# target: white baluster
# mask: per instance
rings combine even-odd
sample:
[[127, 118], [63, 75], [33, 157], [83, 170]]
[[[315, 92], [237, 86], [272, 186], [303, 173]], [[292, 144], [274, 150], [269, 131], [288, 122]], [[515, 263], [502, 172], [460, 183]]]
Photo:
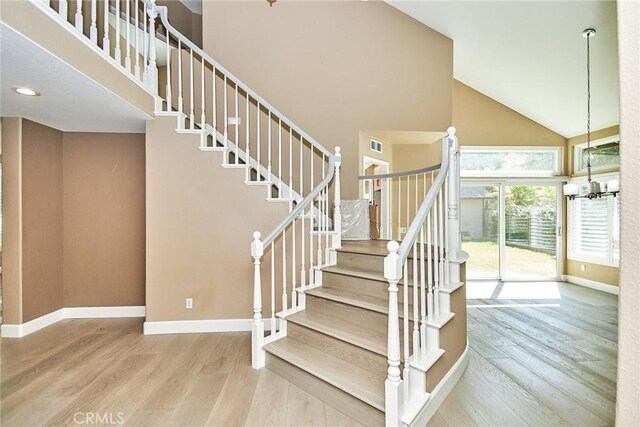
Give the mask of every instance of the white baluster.
[[440, 207], [437, 196], [434, 200], [434, 208], [433, 212], [434, 230], [433, 238], [434, 244], [434, 291], [433, 289], [434, 297], [434, 316], [438, 318], [440, 313], [439, 308], [439, 296], [440, 274], [439, 245], [439, 212]]
[[265, 356], [262, 347], [264, 340], [264, 325], [262, 319], [262, 291], [260, 267], [260, 261], [263, 254], [263, 245], [260, 240], [261, 234], [257, 231], [252, 234], [254, 239], [251, 245], [251, 253], [254, 260], [254, 275], [253, 298], [253, 311], [252, 336], [252, 365], [254, 369], [259, 369], [263, 367], [265, 363]]
[[201, 109], [200, 126], [202, 131], [206, 131], [206, 114], [205, 105], [206, 101], [205, 88], [205, 61], [203, 57], [201, 57]]
[[[439, 236], [438, 234], [439, 242], [439, 262], [440, 278], [439, 285], [437, 293], [437, 298], [439, 301], [439, 294], [440, 288], [446, 287], [444, 280], [444, 229], [443, 218], [444, 214], [443, 195], [443, 190], [441, 187], [438, 196], [438, 223]], [[440, 310], [436, 310], [436, 315], [440, 316]]]
[[245, 162], [247, 166], [245, 170], [245, 181], [250, 181], [250, 158], [251, 160], [250, 153], [250, 97], [247, 91], [246, 96], [246, 110], [245, 115], [246, 119], [245, 130]]
[[[413, 315], [414, 319], [413, 320], [414, 325], [413, 334], [413, 351], [416, 358], [419, 356], [420, 341], [419, 322], [419, 308], [420, 304], [418, 298], [418, 263], [419, 261], [417, 247], [418, 242], [416, 241], [413, 246]], [[406, 279], [408, 284], [408, 276]], [[408, 302], [405, 304], [408, 305]]]
[[334, 163], [335, 167], [334, 182], [334, 229], [335, 235], [333, 243], [334, 245], [334, 249], [342, 248], [341, 241], [341, 183], [340, 179], [341, 157], [341, 148], [337, 145], [335, 148], [335, 158]]
[[[171, 63], [170, 40], [170, 36], [168, 28], [166, 34], [166, 54], [167, 58], [166, 73], [166, 96], [167, 110], [168, 112], [172, 111], [172, 100], [171, 77]], [[139, 56], [137, 52], [137, 26], [136, 29], [136, 57], [135, 74], [137, 78], [139, 71]], [[136, 26], [137, 24], [137, 7], [136, 9]]]
[[[257, 182], [261, 182], [262, 178], [261, 177], [261, 109], [260, 104], [261, 103], [257, 102], [256, 125], [257, 149], [257, 165], [256, 169], [257, 175]], [[268, 176], [266, 180], [270, 180], [270, 176]]]
[[288, 308], [287, 281], [287, 267], [286, 262], [287, 258], [286, 247], [286, 228], [282, 233], [282, 308], [283, 312], [286, 312]]
[[297, 292], [296, 288], [297, 284], [296, 265], [296, 223], [295, 218], [292, 222], [292, 255], [291, 272], [292, 280], [291, 303], [291, 308], [294, 309], [297, 307]]
[[434, 249], [432, 245], [432, 228], [433, 230], [432, 218], [433, 206], [429, 211], [427, 217], [427, 277], [428, 289], [427, 302], [428, 306], [427, 311], [428, 320], [431, 321], [433, 320], [434, 307], [433, 294], [433, 280], [434, 276], [432, 260], [432, 256]]
[[110, 50], [109, 27], [109, 0], [104, 0], [104, 14], [103, 45], [103, 51], [110, 57]]
[[190, 86], [189, 98], [190, 104], [190, 109], [189, 120], [190, 124], [189, 128], [193, 130], [195, 126], [195, 114], [194, 107], [195, 109], [194, 78], [194, 66], [193, 49], [190, 49], [190, 74], [189, 72]]
[[68, 7], [67, 0], [59, 0], [59, 8], [58, 12], [61, 17], [66, 21], [68, 20]]
[[330, 265], [331, 261], [330, 257], [329, 242], [329, 198], [328, 185], [322, 190], [324, 194], [323, 200], [325, 216], [324, 214], [324, 221], [325, 243], [325, 265]]
[[[407, 180], [406, 185], [407, 186], [406, 191], [406, 220], [405, 227], [408, 231], [408, 229], [410, 225], [410, 176], [407, 176], [406, 179]], [[405, 238], [406, 236], [406, 231], [405, 233]]]
[[122, 60], [121, 54], [120, 43], [120, 0], [115, 0], [115, 43], [114, 58], [118, 64], [122, 64], [121, 60]]
[[281, 120], [279, 117], [278, 128], [278, 181], [278, 198], [283, 198], [282, 193], [283, 193], [282, 188], [282, 163], [283, 159], [282, 154], [282, 125]]
[[386, 245], [389, 253], [385, 258], [384, 265], [384, 277], [389, 281], [388, 332], [387, 354], [388, 362], [388, 370], [387, 377], [385, 381], [385, 426], [397, 426], [401, 424], [401, 418], [403, 407], [403, 393], [400, 389], [402, 385], [402, 380], [400, 374], [400, 333], [398, 309], [398, 283], [401, 277], [401, 271], [402, 267], [400, 258], [397, 253], [399, 248], [398, 242], [391, 241]]
[[401, 240], [402, 237], [401, 232], [401, 184], [402, 178], [398, 176], [398, 201], [397, 220], [398, 240]]
[[223, 94], [223, 121], [224, 131], [223, 135], [224, 139], [224, 148], [225, 148], [223, 164], [227, 164], [228, 160], [228, 99], [227, 78], [224, 74], [223, 85], [224, 83]]
[[129, 73], [132, 70], [131, 65], [131, 55], [130, 48], [131, 44], [130, 33], [130, 0], [125, 0], [125, 18], [126, 16], [125, 23], [126, 27], [125, 36], [126, 51], [125, 58], [125, 68]]
[[[288, 198], [293, 199], [293, 131], [291, 127], [289, 127], [289, 183]], [[292, 201], [290, 204], [290, 211], [293, 207]]]
[[155, 9], [155, 0], [150, 0], [153, 6], [149, 12], [149, 64], [147, 70], [147, 87], [151, 90], [154, 95], [157, 95], [158, 85], [156, 54], [156, 46], [155, 23], [156, 10]]
[[[425, 229], [424, 231], [425, 225], [423, 222], [420, 232], [420, 307], [421, 315], [420, 324], [421, 322], [420, 329], [421, 353], [426, 355], [426, 335], [427, 307], [425, 283]], [[428, 216], [425, 224], [428, 226]]]
[[95, 44], [97, 44], [98, 37], [97, 20], [97, 0], [91, 0], [91, 11], [90, 16], [91, 14], [90, 35], [90, 40]]
[[[149, 65], [148, 61], [149, 45], [149, 41], [147, 27], [147, 6], [146, 2], [143, 2], [143, 64], [144, 68], [143, 73], [143, 82], [146, 86], [148, 82], [148, 73]], [[179, 50], [180, 54], [181, 52], [180, 48]]]
[[271, 333], [274, 334], [276, 333], [276, 319], [275, 315], [276, 311], [275, 300], [275, 243], [275, 239], [271, 244], [271, 313], [272, 311], [271, 320]]
[[[268, 117], [268, 168], [267, 166], [268, 172], [268, 180], [272, 182], [272, 124], [271, 113], [269, 110]], [[268, 188], [268, 196], [271, 197], [272, 195], [272, 188], [271, 184]]]
[[410, 327], [409, 314], [409, 294], [408, 290], [410, 282], [408, 275], [408, 260], [406, 260], [403, 266], [403, 339], [404, 367], [403, 371], [404, 387], [404, 401], [409, 401], [409, 377], [410, 355], [410, 336], [409, 331]]
[[217, 144], [217, 95], [216, 91], [217, 83], [216, 73], [216, 69], [217, 68], [213, 67], [212, 80], [212, 110], [213, 130], [214, 128], [213, 137], [213, 146], [215, 147]]
[[82, 33], [83, 33], [83, 25], [82, 4], [82, 0], [76, 0], [76, 4], [75, 23], [75, 28]]
[[[135, 19], [135, 56], [136, 60], [135, 63], [134, 73], [137, 79], [140, 79], [140, 75], [141, 71], [140, 62], [139, 39], [140, 38], [139, 31], [139, 7], [138, 0], [135, 0], [134, 6], [135, 10]], [[168, 29], [167, 30], [167, 61], [171, 60], [170, 59], [169, 40]], [[170, 96], [168, 96], [168, 103], [170, 103]], [[167, 69], [168, 75], [169, 73]]]
[[[301, 269], [300, 273], [301, 281], [301, 288], [304, 290], [306, 286], [306, 257], [305, 250], [306, 246], [305, 223], [305, 213], [303, 208], [302, 212], [301, 231]], [[303, 169], [303, 151], [304, 145], [302, 136], [300, 136], [299, 164], [299, 194], [302, 195], [304, 194]], [[301, 302], [303, 308], [304, 306], [304, 293], [301, 296]]]
[[235, 84], [235, 129], [234, 133], [235, 145], [235, 164], [238, 165], [239, 163], [239, 147], [240, 143], [239, 132], [239, 103], [238, 86], [239, 85]]
[[184, 127], [183, 110], [184, 108], [183, 91], [182, 62], [182, 53], [181, 42], [178, 38], [178, 46], [177, 50], [178, 62], [178, 96], [177, 100], [178, 106], [178, 110], [180, 119], [179, 123], [182, 130]]

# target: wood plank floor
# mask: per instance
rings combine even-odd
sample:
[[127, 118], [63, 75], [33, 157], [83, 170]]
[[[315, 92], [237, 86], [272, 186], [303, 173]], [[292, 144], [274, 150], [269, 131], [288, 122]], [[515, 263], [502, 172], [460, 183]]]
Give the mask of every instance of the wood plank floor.
[[[254, 371], [250, 365], [250, 341], [248, 333], [203, 334], [142, 336], [142, 319], [66, 320], [22, 339], [2, 339], [1, 344], [0, 424], [6, 426], [71, 425], [85, 421], [91, 413], [103, 417], [100, 424], [150, 425], [291, 426], [359, 426], [356, 422], [268, 370]], [[617, 337], [617, 298], [599, 292], [564, 284], [497, 285], [472, 283], [467, 286], [469, 297], [469, 335], [471, 354], [469, 368], [431, 421], [432, 426], [515, 425], [613, 425], [614, 414]]]

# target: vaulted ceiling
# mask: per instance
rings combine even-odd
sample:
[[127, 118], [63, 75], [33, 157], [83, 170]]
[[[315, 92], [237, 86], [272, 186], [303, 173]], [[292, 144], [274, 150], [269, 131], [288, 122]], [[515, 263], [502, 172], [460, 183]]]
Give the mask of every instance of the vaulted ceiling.
[[595, 28], [598, 34], [591, 39], [592, 97], [592, 129], [599, 129], [618, 124], [618, 69], [616, 7], [615, 1], [432, 1], [409, 1], [385, 0], [391, 5], [454, 40], [454, 77], [477, 90], [556, 132], [567, 137], [586, 133], [586, 42], [581, 34], [585, 28]]

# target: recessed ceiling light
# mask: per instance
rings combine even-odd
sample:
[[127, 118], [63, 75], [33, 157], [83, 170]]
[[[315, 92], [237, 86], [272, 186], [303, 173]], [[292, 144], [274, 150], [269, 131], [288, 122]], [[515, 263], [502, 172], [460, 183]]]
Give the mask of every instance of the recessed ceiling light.
[[40, 96], [41, 94], [30, 88], [24, 87], [13, 87], [12, 89], [17, 93], [26, 96]]

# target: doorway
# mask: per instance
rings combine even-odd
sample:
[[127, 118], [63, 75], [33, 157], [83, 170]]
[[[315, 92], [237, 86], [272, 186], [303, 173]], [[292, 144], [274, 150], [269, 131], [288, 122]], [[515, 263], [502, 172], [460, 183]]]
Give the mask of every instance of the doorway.
[[[381, 239], [391, 239], [391, 228], [390, 195], [389, 180], [384, 179], [380, 180], [367, 180], [362, 180], [361, 194], [363, 198], [369, 200], [370, 204], [377, 207], [371, 211], [375, 212], [376, 218], [371, 218], [371, 222], [377, 224], [379, 237]], [[366, 156], [363, 156], [363, 175], [378, 175], [390, 173], [389, 163], [385, 161]]]
[[545, 183], [510, 180], [488, 182], [462, 181], [460, 200], [462, 249], [470, 255], [467, 267], [467, 277], [471, 279], [490, 279], [507, 281], [560, 280], [562, 255], [561, 226], [562, 211], [560, 183]]

